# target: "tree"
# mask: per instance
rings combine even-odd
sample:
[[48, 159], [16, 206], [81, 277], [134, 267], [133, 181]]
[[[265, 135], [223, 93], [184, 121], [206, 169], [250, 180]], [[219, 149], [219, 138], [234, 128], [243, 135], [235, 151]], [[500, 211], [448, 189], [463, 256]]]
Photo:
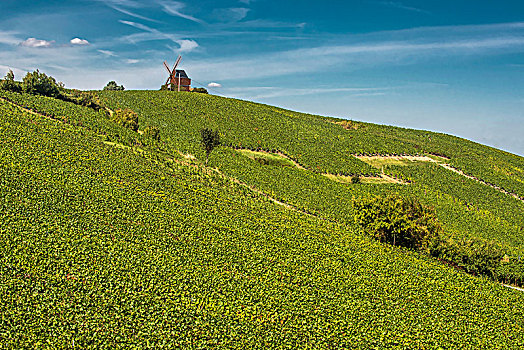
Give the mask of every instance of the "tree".
[[126, 108], [126, 109], [116, 109], [113, 117], [114, 121], [123, 126], [127, 128], [131, 129], [136, 132], [139, 128], [138, 117], [137, 113], [130, 109]]
[[124, 86], [122, 85], [119, 86], [115, 81], [111, 81], [107, 83], [107, 85], [102, 89], [104, 90], [117, 91], [121, 91], [125, 90]]
[[429, 242], [437, 236], [440, 231], [440, 225], [437, 219], [434, 209], [423, 205], [413, 198], [405, 198], [398, 195], [390, 195], [386, 197], [378, 197], [374, 199], [355, 201], [354, 205], [357, 212], [355, 216], [356, 221], [364, 230], [368, 234], [381, 241], [396, 245], [412, 248], [421, 248], [426, 249]]
[[211, 129], [207, 128], [203, 128], [201, 131], [201, 142], [204, 149], [206, 153], [206, 165], [207, 165], [210, 153], [212, 152], [214, 148], [220, 145], [220, 139], [218, 131], [215, 131]]
[[22, 86], [23, 91], [27, 93], [52, 97], [60, 97], [60, 88], [53, 77], [48, 76], [44, 73], [40, 73], [38, 69], [31, 73], [29, 71], [23, 79]]
[[14, 78], [14, 74], [12, 70], [9, 70], [4, 78], [0, 83], [0, 90], [10, 91], [15, 92], [21, 92], [22, 89], [20, 83], [15, 81]]

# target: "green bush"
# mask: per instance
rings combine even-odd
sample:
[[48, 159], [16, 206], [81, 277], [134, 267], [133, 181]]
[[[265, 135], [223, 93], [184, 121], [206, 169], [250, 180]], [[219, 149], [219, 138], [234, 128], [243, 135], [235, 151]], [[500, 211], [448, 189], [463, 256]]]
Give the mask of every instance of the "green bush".
[[357, 184], [361, 183], [360, 177], [357, 175], [353, 176], [351, 178], [351, 183], [353, 184]]
[[147, 126], [144, 130], [144, 135], [156, 141], [160, 141], [160, 131], [158, 127], [152, 126]]
[[36, 71], [27, 73], [25, 77], [23, 78], [22, 87], [23, 92], [30, 93], [30, 94], [47, 96], [56, 98], [60, 96], [60, 88], [55, 79], [43, 73], [40, 73], [38, 69]]
[[208, 94], [208, 93], [207, 89], [203, 88], [195, 88], [191, 91], [193, 92], [200, 93]]
[[386, 197], [379, 197], [372, 199], [354, 201], [354, 206], [356, 210], [355, 220], [363, 229], [366, 233], [382, 242], [386, 242], [395, 245], [412, 248], [426, 248], [433, 237], [438, 235], [440, 229], [440, 225], [432, 208], [423, 205], [413, 198], [405, 198], [398, 195], [391, 195]]
[[470, 273], [486, 275], [497, 279], [496, 272], [501, 265], [501, 261], [505, 254], [501, 246], [492, 241], [488, 241], [478, 238], [462, 238], [458, 239], [453, 237], [441, 237], [433, 241], [430, 247], [430, 252], [433, 256], [446, 261], [451, 262]]
[[137, 113], [130, 109], [126, 108], [127, 109], [117, 109], [114, 114], [113, 117], [114, 121], [123, 126], [132, 130], [137, 131], [139, 127], [138, 121], [138, 117]]
[[0, 81], [0, 90], [2, 90], [14, 92], [21, 92], [22, 88], [20, 83], [15, 81], [14, 78], [14, 74], [12, 70], [9, 70], [4, 79]]

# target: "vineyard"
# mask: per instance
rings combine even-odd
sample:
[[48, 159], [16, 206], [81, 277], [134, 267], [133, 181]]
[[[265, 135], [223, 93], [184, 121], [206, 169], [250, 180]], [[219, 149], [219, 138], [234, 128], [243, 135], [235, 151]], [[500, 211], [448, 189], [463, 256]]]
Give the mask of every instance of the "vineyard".
[[[496, 242], [513, 261], [524, 253], [524, 204], [510, 196], [431, 163], [389, 165], [382, 171], [407, 183], [343, 183], [325, 175], [378, 176], [382, 170], [352, 156], [356, 154], [434, 154], [449, 157], [446, 162], [469, 174], [524, 197], [524, 158], [446, 135], [363, 123], [346, 129], [335, 119], [297, 113], [268, 106], [209, 95], [158, 91], [103, 91], [98, 94], [109, 111], [128, 108], [138, 114], [138, 131], [119, 125], [105, 112], [50, 98], [0, 91], [0, 311], [0, 348], [298, 348], [524, 348], [524, 293], [506, 288], [487, 277], [472, 276], [417, 251], [384, 244], [363, 235], [355, 220], [354, 201], [392, 193], [414, 197], [433, 207], [448, 237], [473, 238]], [[219, 131], [223, 145], [211, 153], [207, 168], [198, 133], [205, 126]], [[513, 271], [505, 265], [496, 273], [519, 274], [520, 264]], [[289, 208], [274, 203], [270, 198], [289, 204]], [[150, 138], [151, 127], [158, 131], [158, 137]]]

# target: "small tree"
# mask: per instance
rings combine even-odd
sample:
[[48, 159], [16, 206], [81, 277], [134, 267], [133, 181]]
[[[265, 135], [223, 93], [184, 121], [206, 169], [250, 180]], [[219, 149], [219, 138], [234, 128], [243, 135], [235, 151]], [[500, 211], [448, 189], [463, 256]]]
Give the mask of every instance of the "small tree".
[[43, 73], [40, 73], [38, 69], [36, 71], [27, 73], [23, 79], [22, 88], [24, 92], [32, 94], [53, 97], [60, 97], [60, 89], [55, 79]]
[[20, 83], [15, 81], [14, 78], [14, 74], [12, 70], [9, 70], [4, 78], [0, 83], [0, 90], [10, 91], [15, 92], [21, 92], [22, 89]]
[[355, 217], [356, 221], [364, 230], [368, 234], [381, 241], [396, 245], [412, 248], [421, 248], [427, 251], [427, 246], [430, 241], [440, 233], [440, 225], [437, 219], [434, 209], [423, 205], [413, 198], [405, 198], [398, 195], [390, 195], [386, 197], [379, 197], [374, 199], [355, 201], [354, 206], [357, 211]]
[[214, 148], [220, 145], [220, 139], [218, 131], [215, 131], [211, 129], [207, 128], [203, 128], [201, 131], [201, 142], [204, 149], [206, 153], [206, 165], [207, 165], [210, 153], [212, 152]]
[[121, 91], [125, 90], [124, 86], [122, 85], [119, 86], [115, 81], [111, 81], [107, 83], [107, 85], [102, 89], [104, 90], [117, 91]]

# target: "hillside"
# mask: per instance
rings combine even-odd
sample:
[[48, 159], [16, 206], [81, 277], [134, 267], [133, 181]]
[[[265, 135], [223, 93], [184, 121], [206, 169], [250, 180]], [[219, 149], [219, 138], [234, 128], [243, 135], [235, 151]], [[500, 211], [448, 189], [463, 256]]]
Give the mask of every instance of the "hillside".
[[[107, 109], [130, 108], [139, 115], [139, 133], [119, 125], [101, 111], [50, 98], [0, 91], [0, 217], [0, 290], [2, 317], [0, 347], [118, 347], [189, 347], [198, 348], [219, 347], [294, 348], [298, 347], [421, 348], [518, 348], [524, 346], [524, 293], [503, 286], [494, 279], [508, 278], [515, 284], [523, 283], [520, 261], [524, 243], [524, 158], [444, 134], [356, 122], [349, 125], [340, 120], [292, 112], [269, 106], [201, 94], [147, 91], [103, 92], [97, 92]], [[413, 197], [434, 207], [446, 238], [459, 242], [485, 242], [496, 245], [511, 260], [497, 264], [491, 276], [474, 276], [418, 251], [381, 243], [363, 234], [355, 219], [355, 201], [393, 193]], [[206, 167], [198, 133], [205, 126], [219, 131], [224, 145], [213, 152]], [[160, 129], [160, 143], [141, 133], [147, 126]], [[388, 155], [426, 156], [434, 161], [409, 160]], [[362, 184], [347, 183], [350, 175], [362, 175]], [[474, 263], [464, 261], [463, 269], [473, 268]], [[377, 159], [359, 157], [363, 155], [382, 155]]]

